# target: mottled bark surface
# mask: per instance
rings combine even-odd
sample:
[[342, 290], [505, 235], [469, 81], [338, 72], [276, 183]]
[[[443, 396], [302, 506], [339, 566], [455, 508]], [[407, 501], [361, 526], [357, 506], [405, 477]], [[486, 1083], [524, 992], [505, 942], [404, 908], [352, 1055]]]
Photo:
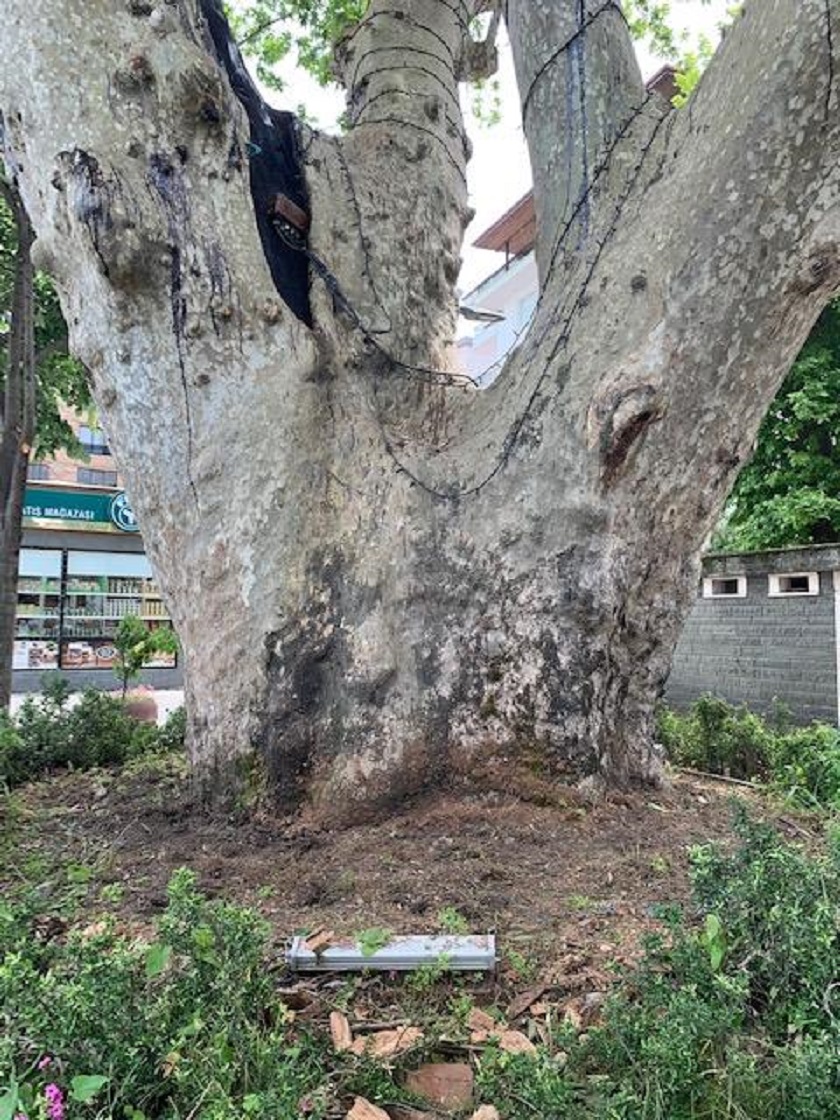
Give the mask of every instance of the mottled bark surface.
[[820, 309], [840, 285], [836, 47], [840, 0], [766, 0], [748, 5], [687, 109], [677, 114], [644, 93], [617, 5], [510, 3], [508, 15], [536, 181], [542, 294], [531, 331], [494, 386], [480, 394], [445, 374], [462, 231], [468, 218], [464, 172], [468, 153], [457, 90], [474, 57], [464, 0], [373, 0], [362, 23], [338, 45], [337, 64], [348, 90], [349, 133], [339, 139], [298, 131], [309, 199], [310, 329], [281, 301], [265, 260], [250, 187], [257, 171], [246, 119], [193, 0], [158, 5], [82, 0], [12, 0], [0, 44], [20, 65], [0, 77], [7, 164], [18, 179], [37, 229], [43, 262], [58, 278], [74, 349], [93, 372], [98, 401], [185, 650], [193, 761], [204, 775], [229, 774], [241, 759], [262, 759], [280, 800], [346, 816], [468, 767], [478, 752], [536, 749], [554, 773], [626, 781], [657, 779], [651, 713], [695, 585], [697, 556], [769, 403]]

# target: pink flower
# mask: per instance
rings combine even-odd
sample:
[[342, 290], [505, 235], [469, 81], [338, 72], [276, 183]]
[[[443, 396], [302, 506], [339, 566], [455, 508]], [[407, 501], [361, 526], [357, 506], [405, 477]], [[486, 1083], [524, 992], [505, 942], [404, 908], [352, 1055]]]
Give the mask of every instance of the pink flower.
[[44, 1091], [47, 1107], [47, 1115], [50, 1120], [64, 1120], [64, 1101], [61, 1089], [55, 1083], [51, 1083], [46, 1086]]
[[40, 1059], [37, 1065], [38, 1070], [42, 1071], [48, 1067], [52, 1063], [52, 1058], [48, 1055], [46, 1055]]
[[19, 1113], [15, 1115], [14, 1120], [28, 1120], [27, 1116], [23, 1113]]

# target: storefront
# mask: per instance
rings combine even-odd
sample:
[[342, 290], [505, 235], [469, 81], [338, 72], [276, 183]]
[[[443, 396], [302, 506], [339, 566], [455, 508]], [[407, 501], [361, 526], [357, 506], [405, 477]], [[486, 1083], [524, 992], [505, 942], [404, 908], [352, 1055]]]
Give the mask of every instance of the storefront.
[[[149, 565], [136, 520], [124, 492], [91, 488], [32, 485], [26, 487], [23, 544], [20, 557], [14, 667], [14, 691], [38, 690], [44, 671], [60, 670], [75, 687], [116, 688], [114, 638], [120, 619], [130, 614], [141, 618], [149, 629], [172, 626]], [[144, 682], [163, 688], [179, 688], [182, 680], [177, 655], [163, 653], [148, 663], [143, 675]]]

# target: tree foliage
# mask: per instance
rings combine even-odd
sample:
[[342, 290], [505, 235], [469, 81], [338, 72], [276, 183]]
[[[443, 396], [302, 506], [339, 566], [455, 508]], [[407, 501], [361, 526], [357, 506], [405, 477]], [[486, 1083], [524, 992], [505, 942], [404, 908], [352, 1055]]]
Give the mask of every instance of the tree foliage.
[[343, 32], [362, 19], [369, 0], [240, 0], [228, 6], [234, 34], [242, 49], [255, 60], [257, 76], [265, 85], [275, 89], [284, 88], [276, 67], [295, 49], [299, 64], [324, 85], [328, 85], [332, 78], [330, 62], [332, 48]]
[[[333, 81], [331, 62], [332, 50], [339, 38], [362, 18], [368, 6], [368, 0], [229, 0], [228, 13], [236, 39], [246, 55], [252, 59], [258, 79], [269, 88], [282, 91], [284, 83], [279, 71], [281, 64], [294, 53], [299, 65], [325, 86]], [[623, 0], [623, 11], [632, 35], [638, 41], [644, 42], [653, 53], [673, 63], [678, 70], [679, 104], [685, 101], [714, 52], [714, 45], [707, 36], [700, 35], [695, 42], [686, 32], [676, 30], [672, 0]], [[478, 94], [473, 108], [478, 120], [496, 121], [499, 113], [498, 86], [490, 82], [491, 106], [489, 113], [482, 95], [484, 83], [478, 82]], [[740, 12], [742, 4], [731, 3], [720, 26], [722, 31]], [[484, 8], [491, 9], [494, 3], [488, 2]], [[699, 0], [706, 6], [712, 0]]]
[[727, 522], [714, 541], [714, 547], [734, 552], [831, 542], [840, 539], [840, 301], [826, 308], [761, 426], [754, 456], [740, 476], [733, 491]]

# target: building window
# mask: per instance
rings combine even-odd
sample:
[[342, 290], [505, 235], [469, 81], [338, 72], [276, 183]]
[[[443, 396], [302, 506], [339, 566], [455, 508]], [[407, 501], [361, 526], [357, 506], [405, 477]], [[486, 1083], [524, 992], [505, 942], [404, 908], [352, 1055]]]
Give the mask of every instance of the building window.
[[87, 426], [80, 426], [77, 433], [79, 441], [88, 454], [103, 455], [111, 455], [110, 450], [104, 433], [101, 428], [91, 428]]
[[77, 470], [77, 482], [81, 484], [114, 487], [117, 485], [117, 472], [93, 469], [89, 468], [79, 467]]
[[769, 593], [770, 597], [795, 596], [815, 596], [819, 594], [819, 574], [815, 571], [805, 573], [794, 573], [775, 575], [769, 575]]
[[36, 462], [30, 462], [27, 468], [27, 479], [31, 481], [40, 481], [49, 479], [51, 476], [50, 468], [46, 463]]
[[746, 597], [747, 591], [747, 582], [745, 576], [724, 576], [720, 577], [708, 577], [703, 580], [703, 598], [729, 598], [733, 597], [742, 598]]

